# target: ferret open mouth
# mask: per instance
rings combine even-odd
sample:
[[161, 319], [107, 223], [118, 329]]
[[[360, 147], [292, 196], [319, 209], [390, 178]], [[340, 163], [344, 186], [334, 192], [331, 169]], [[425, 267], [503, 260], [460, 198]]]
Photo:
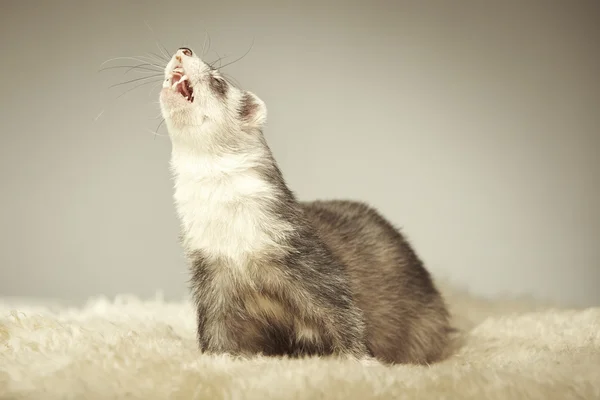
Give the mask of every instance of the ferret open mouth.
[[192, 102], [194, 97], [193, 89], [189, 82], [189, 80], [187, 76], [182, 68], [175, 68], [172, 73], [171, 82], [172, 88], [179, 93], [190, 102]]

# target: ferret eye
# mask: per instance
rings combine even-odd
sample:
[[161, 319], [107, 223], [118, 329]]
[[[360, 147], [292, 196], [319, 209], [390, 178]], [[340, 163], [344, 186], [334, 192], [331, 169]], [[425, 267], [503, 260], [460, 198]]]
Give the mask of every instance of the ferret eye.
[[183, 47], [183, 48], [178, 49], [180, 50], [184, 53], [183, 54], [189, 57], [193, 56], [191, 55], [193, 54], [191, 49]]

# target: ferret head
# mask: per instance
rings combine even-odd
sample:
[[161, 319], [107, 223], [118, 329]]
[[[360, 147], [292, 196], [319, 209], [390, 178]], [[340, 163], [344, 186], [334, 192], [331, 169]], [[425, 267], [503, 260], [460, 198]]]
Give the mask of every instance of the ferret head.
[[231, 84], [215, 69], [204, 62], [189, 48], [180, 48], [171, 59], [165, 69], [165, 78], [160, 96], [161, 111], [166, 123], [172, 141], [193, 146], [229, 145], [237, 139], [259, 134], [266, 120], [267, 112], [264, 102], [254, 94], [240, 89]]

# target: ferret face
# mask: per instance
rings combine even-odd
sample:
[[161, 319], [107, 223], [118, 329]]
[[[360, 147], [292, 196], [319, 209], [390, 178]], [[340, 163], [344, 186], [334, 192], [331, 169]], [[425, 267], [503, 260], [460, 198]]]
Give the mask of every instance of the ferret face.
[[160, 96], [161, 111], [166, 123], [172, 140], [185, 140], [198, 143], [209, 140], [214, 140], [215, 136], [222, 135], [233, 136], [261, 129], [266, 120], [266, 108], [263, 102], [253, 93], [239, 89], [223, 78], [218, 70], [213, 68], [204, 62], [189, 48], [180, 48], [173, 56], [165, 68], [165, 78]]

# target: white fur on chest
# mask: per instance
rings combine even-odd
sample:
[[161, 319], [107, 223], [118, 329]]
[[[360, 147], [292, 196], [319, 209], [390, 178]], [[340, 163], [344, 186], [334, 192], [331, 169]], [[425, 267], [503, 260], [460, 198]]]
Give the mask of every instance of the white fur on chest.
[[184, 232], [184, 242], [187, 249], [200, 250], [208, 257], [223, 258], [230, 261], [234, 265], [242, 267], [250, 257], [279, 246], [290, 226], [269, 213], [269, 204], [275, 200], [276, 196], [273, 185], [257, 174], [255, 170], [256, 160], [246, 155], [198, 156], [174, 152], [171, 162], [175, 177], [175, 190], [174, 199]]

